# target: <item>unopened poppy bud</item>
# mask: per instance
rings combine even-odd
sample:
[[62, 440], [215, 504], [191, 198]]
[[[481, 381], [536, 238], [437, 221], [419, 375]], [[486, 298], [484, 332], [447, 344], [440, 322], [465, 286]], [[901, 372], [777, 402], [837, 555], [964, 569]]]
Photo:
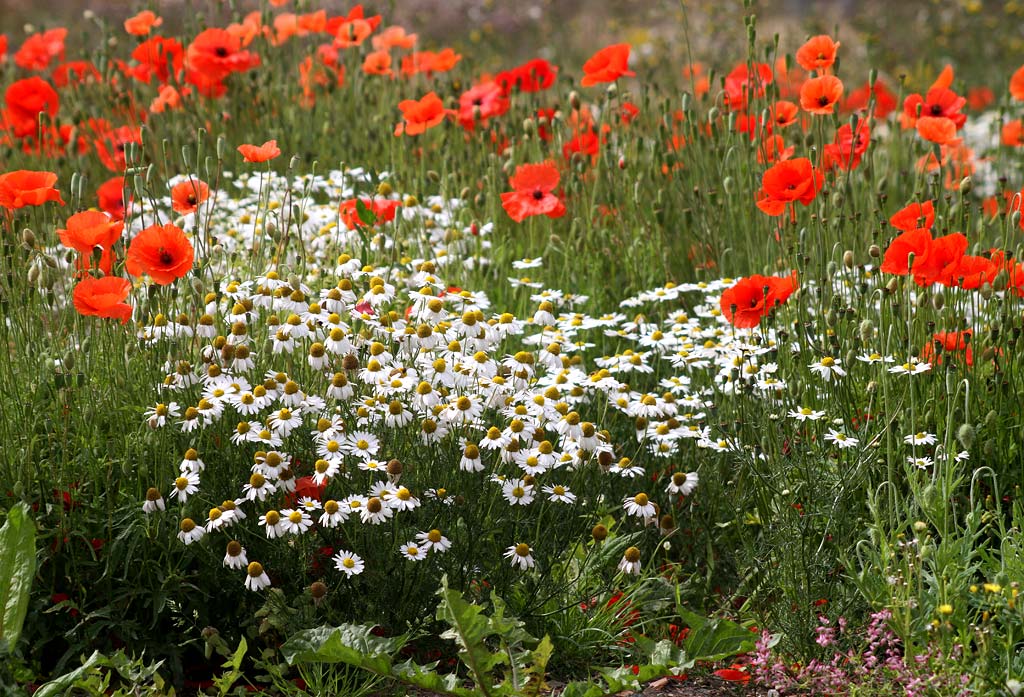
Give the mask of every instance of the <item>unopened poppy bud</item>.
[[858, 330], [861, 341], [865, 344], [867, 344], [872, 341], [874, 337], [875, 329], [873, 322], [869, 318], [861, 321]]
[[58, 264], [56, 259], [52, 256], [48, 255], [43, 255], [42, 258], [44, 262], [49, 268], [53, 269], [57, 268]]
[[36, 243], [36, 238], [32, 230], [26, 227], [22, 232], [22, 241], [24, 245], [30, 248], [34, 248]]
[[940, 291], [936, 291], [932, 296], [932, 306], [937, 310], [942, 310], [944, 306], [945, 301], [944, 294]]
[[732, 176], [728, 176], [723, 179], [723, 188], [726, 193], [730, 195], [734, 193], [735, 187], [735, 181]]
[[294, 155], [290, 160], [288, 167], [289, 170], [295, 169], [301, 161], [301, 159], [298, 155]]
[[224, 157], [226, 146], [226, 141], [225, 136], [221, 135], [217, 137], [216, 146], [216, 152], [217, 160], [220, 161], [224, 159]]
[[569, 95], [569, 101], [570, 105], [573, 110], [579, 110], [581, 104], [580, 95], [575, 91], [571, 91]]
[[994, 290], [991, 284], [986, 282], [981, 285], [979, 290], [980, 294], [986, 301], [990, 300], [993, 295]]
[[976, 434], [974, 427], [969, 424], [962, 424], [958, 429], [956, 433], [956, 438], [963, 448], [968, 449], [973, 445]]
[[966, 176], [961, 179], [959, 185], [959, 189], [960, 193], [965, 195], [970, 193], [973, 188], [973, 182], [971, 176]]
[[40, 267], [33, 265], [29, 268], [27, 275], [27, 280], [30, 285], [34, 285], [38, 282], [41, 272]]
[[992, 283], [994, 291], [1000, 292], [1004, 291], [1008, 286], [1008, 275], [1005, 270], [1000, 270]]
[[606, 92], [609, 97], [614, 97], [617, 93], [617, 87], [616, 83], [610, 83], [606, 89]]
[[838, 264], [833, 261], [829, 261], [826, 267], [826, 271], [829, 278], [834, 277], [838, 272]]
[[877, 80], [878, 72], [876, 68], [872, 68], [869, 70], [868, 81], [869, 86], [872, 90], [875, 85]]
[[434, 183], [438, 183], [441, 178], [438, 172], [432, 170], [428, 170], [426, 174], [429, 180]]
[[852, 250], [845, 250], [843, 256], [843, 265], [848, 269], [854, 269], [854, 255]]
[[1021, 213], [1018, 209], [1011, 214], [1011, 226], [1016, 229], [1020, 224], [1021, 217]]
[[868, 252], [870, 257], [875, 258], [879, 258], [881, 255], [881, 251], [879, 245], [873, 243], [869, 248]]
[[620, 170], [625, 170], [627, 165], [627, 162], [625, 156], [620, 156], [617, 164]]
[[877, 391], [878, 383], [873, 380], [868, 383], [866, 390], [868, 394], [872, 394]]

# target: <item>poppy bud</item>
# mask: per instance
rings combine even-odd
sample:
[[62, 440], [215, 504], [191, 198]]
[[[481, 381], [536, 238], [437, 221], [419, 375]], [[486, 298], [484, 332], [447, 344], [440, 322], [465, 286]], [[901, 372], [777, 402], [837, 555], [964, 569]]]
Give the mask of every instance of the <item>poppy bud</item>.
[[609, 97], [614, 97], [617, 93], [617, 88], [616, 83], [612, 82], [614, 83], [610, 83], [606, 89], [606, 92]]
[[881, 251], [879, 245], [873, 243], [869, 248], [869, 255], [873, 258], [879, 258], [881, 255]]
[[711, 107], [708, 112], [708, 118], [709, 122], [713, 122], [717, 120], [719, 116], [720, 112], [717, 107]]
[[979, 291], [984, 300], [989, 301], [993, 295], [994, 290], [991, 284], [985, 281], [981, 286]]
[[728, 176], [723, 179], [723, 188], [727, 194], [732, 195], [735, 189], [735, 180], [730, 176]]
[[34, 285], [38, 282], [41, 272], [40, 267], [33, 265], [29, 268], [27, 275], [27, 280], [30, 285]]
[[963, 448], [968, 449], [973, 445], [976, 433], [974, 427], [969, 424], [962, 424], [958, 429], [956, 433], [956, 438]]
[[846, 250], [843, 255], [843, 265], [848, 269], [854, 269], [854, 255], [852, 250]]
[[428, 170], [426, 174], [428, 179], [433, 183], [437, 183], [440, 181], [440, 177], [439, 173], [433, 170]]
[[575, 91], [571, 91], [569, 95], [569, 101], [570, 105], [573, 110], [579, 110], [581, 105], [580, 95]]
[[994, 291], [1000, 292], [1006, 290], [1008, 283], [1008, 275], [1005, 270], [1000, 270], [992, 283]]
[[620, 156], [617, 164], [620, 170], [625, 170], [626, 168], [626, 160], [625, 156]]
[[301, 159], [297, 154], [290, 159], [288, 170], [294, 170], [301, 161]]
[[29, 248], [34, 248], [36, 243], [36, 238], [32, 230], [26, 227], [22, 232], [22, 241], [25, 246]]
[[217, 138], [215, 150], [218, 162], [224, 160], [224, 154], [226, 146], [226, 141], [225, 136], [221, 135]]
[[892, 278], [886, 285], [885, 288], [888, 294], [895, 294], [898, 288], [898, 282], [896, 278]]
[[1020, 225], [1021, 216], [1021, 212], [1019, 210], [1012, 212], [1011, 219], [1011, 225], [1014, 229]]
[[873, 380], [867, 384], [866, 390], [868, 394], [872, 394], [877, 391], [878, 383]]
[[973, 182], [970, 176], [966, 176], [959, 182], [959, 189], [960, 193], [964, 195], [968, 194], [972, 191], [973, 187]]
[[945, 300], [944, 295], [941, 290], [937, 290], [933, 295], [931, 299], [932, 301], [932, 306], [937, 310], [943, 310]]
[[57, 265], [57, 260], [53, 257], [49, 255], [42, 255], [42, 259], [47, 266], [51, 268], [57, 268], [58, 264]]

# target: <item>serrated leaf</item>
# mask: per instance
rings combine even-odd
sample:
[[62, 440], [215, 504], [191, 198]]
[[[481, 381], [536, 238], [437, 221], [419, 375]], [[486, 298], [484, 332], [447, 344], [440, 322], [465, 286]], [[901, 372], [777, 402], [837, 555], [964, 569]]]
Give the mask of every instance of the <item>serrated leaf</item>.
[[465, 688], [461, 686], [459, 677], [455, 674], [440, 675], [433, 670], [437, 662], [427, 665], [418, 665], [410, 660], [394, 666], [392, 676], [401, 681], [434, 692], [455, 695], [459, 697], [476, 697], [478, 693], [474, 690]]
[[589, 681], [585, 682], [578, 681], [567, 684], [558, 697], [603, 697], [609, 693], [601, 686]]
[[495, 633], [489, 618], [483, 615], [481, 606], [466, 601], [458, 591], [448, 587], [446, 578], [442, 578], [442, 588], [437, 592], [441, 599], [437, 611], [437, 619], [444, 621], [451, 627], [440, 636], [456, 641], [460, 648], [459, 657], [470, 671], [477, 685], [490, 685], [492, 681], [490, 673], [498, 665], [507, 662], [507, 657], [502, 653], [492, 653], [485, 644], [486, 639]]
[[35, 527], [26, 504], [18, 503], [9, 510], [6, 522], [0, 529], [0, 637], [13, 650], [19, 638], [28, 607], [31, 588], [36, 566], [35, 545]]
[[95, 652], [78, 668], [42, 685], [34, 694], [37, 697], [59, 697], [68, 693], [73, 686], [82, 678], [89, 674], [94, 669], [102, 666], [109, 665], [109, 660], [98, 651]]

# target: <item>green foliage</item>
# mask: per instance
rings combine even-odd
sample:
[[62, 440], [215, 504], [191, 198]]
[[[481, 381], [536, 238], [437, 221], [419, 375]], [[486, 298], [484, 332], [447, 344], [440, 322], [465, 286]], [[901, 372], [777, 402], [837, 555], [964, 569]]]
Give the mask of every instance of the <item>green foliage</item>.
[[0, 529], [0, 655], [13, 652], [17, 645], [28, 609], [31, 590], [36, 568], [35, 525], [30, 515], [28, 506], [23, 503], [19, 503], [8, 510], [6, 522]]
[[108, 657], [97, 652], [84, 659], [79, 667], [39, 687], [35, 694], [41, 697], [58, 697], [80, 691], [91, 697], [106, 695], [113, 697], [172, 697], [175, 693], [173, 687], [168, 686], [158, 672], [162, 662], [148, 663], [141, 658], [131, 660], [121, 650]]

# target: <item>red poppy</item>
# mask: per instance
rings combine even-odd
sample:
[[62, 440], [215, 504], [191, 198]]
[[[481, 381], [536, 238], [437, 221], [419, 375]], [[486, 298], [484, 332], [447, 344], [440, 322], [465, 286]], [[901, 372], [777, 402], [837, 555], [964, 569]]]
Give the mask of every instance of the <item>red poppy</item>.
[[403, 122], [396, 125], [395, 132], [396, 137], [403, 134], [411, 136], [420, 134], [440, 123], [450, 111], [445, 109], [441, 100], [435, 92], [431, 91], [419, 100], [403, 100], [397, 107], [402, 111]]
[[535, 92], [548, 89], [553, 85], [557, 75], [558, 68], [545, 60], [540, 58], [531, 60], [524, 64], [497, 74], [493, 80], [501, 87], [504, 95], [509, 95], [514, 89], [523, 92]]
[[1024, 101], [1024, 66], [1020, 66], [1012, 75], [1009, 84], [1009, 92], [1014, 99], [1020, 101]]
[[0, 208], [5, 208], [11, 210], [19, 209], [28, 206], [39, 206], [52, 200], [64, 206], [60, 193], [54, 186], [57, 180], [57, 175], [51, 172], [43, 171], [17, 170], [0, 175]]
[[196, 212], [201, 204], [209, 199], [209, 188], [207, 184], [197, 179], [188, 179], [177, 184], [172, 188], [170, 193], [173, 211], [183, 214]]
[[731, 111], [741, 111], [745, 110], [750, 99], [764, 97], [767, 85], [773, 82], [774, 76], [771, 66], [765, 63], [753, 63], [753, 73], [746, 62], [738, 64], [725, 78], [725, 103]]
[[[897, 275], [906, 275], [910, 273], [910, 268], [908, 264], [909, 255], [914, 254], [914, 264], [928, 253], [929, 247], [932, 241], [932, 235], [929, 229], [922, 228], [920, 229], [908, 229], [894, 239], [887, 248], [880, 268], [881, 272]], [[902, 214], [906, 209], [896, 215]]]
[[132, 312], [132, 307], [124, 302], [132, 288], [132, 284], [128, 279], [112, 276], [106, 276], [98, 279], [86, 275], [74, 288], [72, 296], [74, 306], [81, 315], [118, 319], [124, 324], [130, 319]]
[[593, 163], [597, 161], [601, 141], [598, 135], [592, 131], [587, 131], [577, 135], [563, 145], [563, 155], [566, 160], [570, 160], [574, 154], [589, 155]]
[[785, 277], [754, 275], [741, 279], [731, 287], [723, 292], [720, 302], [720, 310], [725, 318], [738, 328], [750, 328], [758, 326], [762, 317], [766, 316], [777, 306], [785, 302], [799, 286], [796, 271]]
[[259, 146], [248, 144], [239, 145], [237, 149], [246, 162], [255, 163], [261, 163], [277, 157], [282, 153], [275, 140], [269, 140]]
[[836, 104], [842, 98], [844, 87], [842, 81], [837, 77], [830, 75], [808, 79], [800, 88], [800, 99], [801, 107], [809, 113], [819, 115], [832, 114]]
[[131, 54], [132, 59], [138, 62], [137, 66], [131, 70], [131, 75], [139, 81], [149, 84], [154, 75], [160, 83], [167, 83], [172, 75], [177, 76], [184, 66], [184, 49], [177, 39], [154, 36], [138, 45]]
[[150, 10], [144, 10], [124, 21], [124, 28], [127, 33], [137, 36], [146, 36], [150, 34], [153, 28], [162, 25], [163, 19]]
[[15, 64], [26, 70], [35, 71], [47, 70], [54, 57], [63, 62], [66, 48], [64, 44], [68, 31], [64, 28], [56, 28], [29, 36], [15, 54], [14, 58]]
[[945, 117], [951, 119], [959, 130], [966, 121], [967, 116], [960, 111], [967, 101], [946, 87], [931, 88], [923, 98], [920, 94], [911, 94], [904, 101], [903, 111], [901, 115], [901, 122], [904, 128], [914, 127], [919, 116]]
[[954, 264], [945, 267], [935, 281], [950, 287], [958, 287], [970, 290], [977, 289], [986, 283], [992, 284], [1001, 267], [991, 259], [981, 256], [963, 254]]
[[738, 664], [734, 664], [733, 667], [714, 671], [715, 675], [729, 682], [737, 682], [746, 683], [750, 681], [751, 677], [750, 673], [745, 670]]
[[423, 51], [414, 53], [403, 57], [401, 64], [401, 73], [405, 76], [412, 76], [419, 73], [425, 73], [429, 76], [434, 73], [450, 71], [462, 58], [461, 54], [457, 54], [450, 48], [446, 48], [439, 52]]
[[967, 238], [961, 233], [953, 233], [933, 240], [929, 244], [926, 252], [921, 258], [915, 258], [913, 265], [910, 270], [916, 284], [920, 286], [929, 286], [937, 282], [953, 286], [956, 282], [954, 275], [961, 259], [966, 251], [968, 244]]
[[1019, 147], [1024, 144], [1024, 123], [1019, 119], [1015, 119], [1009, 121], [1002, 126], [1000, 137], [1000, 141], [1002, 145], [1012, 147]]
[[141, 231], [132, 241], [127, 251], [126, 266], [128, 273], [134, 276], [149, 275], [158, 285], [167, 285], [187, 274], [193, 266], [194, 256], [193, 246], [181, 229], [173, 224], [153, 225]]
[[501, 194], [502, 205], [511, 218], [517, 222], [521, 222], [527, 217], [544, 214], [550, 218], [562, 217], [566, 211], [564, 204], [553, 192], [559, 184], [560, 175], [553, 162], [547, 161], [539, 164], [525, 164], [518, 166], [514, 174], [510, 179], [510, 184], [514, 191]]
[[115, 220], [123, 220], [125, 211], [124, 194], [124, 178], [121, 176], [115, 176], [103, 183], [97, 190], [97, 195], [99, 208], [107, 213]]
[[862, 119], [858, 124], [855, 134], [850, 124], [845, 124], [837, 130], [834, 143], [826, 144], [824, 148], [824, 163], [827, 170], [835, 168], [845, 171], [856, 169], [860, 162], [870, 143], [870, 125], [868, 121]]
[[372, 38], [372, 44], [374, 49], [378, 51], [394, 48], [411, 49], [416, 44], [418, 37], [416, 34], [407, 34], [404, 28], [396, 25], [388, 27]]
[[959, 142], [956, 136], [957, 130], [955, 122], [948, 118], [940, 116], [939, 117], [927, 116], [923, 115], [916, 120], [916, 129], [918, 133], [924, 140], [942, 145], [949, 145]]
[[859, 88], [849, 94], [843, 105], [844, 110], [855, 112], [865, 112], [874, 96], [874, 110], [872, 115], [879, 119], [884, 119], [898, 107], [897, 95], [893, 94], [882, 80], [877, 79], [873, 88], [869, 83], [865, 83]]
[[13, 82], [5, 92], [5, 102], [8, 110], [7, 116], [12, 125], [15, 137], [23, 137], [36, 134], [39, 127], [39, 115], [44, 112], [52, 118], [56, 115], [59, 108], [59, 96], [49, 82], [38, 77], [34, 76]]
[[818, 72], [827, 71], [835, 62], [836, 54], [840, 44], [827, 35], [819, 35], [813, 37], [800, 47], [795, 56], [798, 64], [805, 70]]
[[399, 201], [387, 199], [375, 199], [363, 198], [347, 200], [341, 203], [339, 211], [341, 220], [349, 230], [366, 227], [372, 222], [363, 219], [359, 211], [359, 202], [363, 205], [368, 213], [373, 216], [372, 224], [377, 224], [394, 221], [397, 210], [401, 205]]
[[89, 61], [80, 60], [76, 61], [70, 61], [60, 64], [53, 72], [52, 77], [54, 84], [57, 88], [63, 88], [71, 84], [83, 84], [90, 80], [96, 83], [100, 82], [102, 77], [95, 65]]
[[[182, 106], [182, 96], [184, 95], [171, 85], [162, 85], [159, 89], [158, 95], [152, 101], [149, 109], [151, 113], [162, 113], [167, 110], [179, 110]], [[185, 95], [191, 92], [188, 88], [184, 88]]]
[[971, 110], [982, 111], [995, 102], [995, 96], [992, 90], [986, 86], [976, 86], [969, 89], [967, 95], [967, 105]]
[[385, 50], [378, 50], [367, 54], [362, 66], [364, 74], [377, 75], [393, 76], [395, 72], [391, 69], [392, 61], [390, 54]]
[[799, 111], [797, 105], [789, 101], [781, 100], [774, 103], [771, 108], [771, 120], [774, 125], [780, 128], [784, 128], [796, 123]]
[[786, 206], [798, 201], [805, 206], [809, 205], [823, 185], [824, 178], [820, 171], [816, 170], [808, 158], [797, 158], [777, 163], [766, 171], [762, 178], [762, 189], [756, 205], [765, 213], [772, 216], [782, 215]]
[[583, 65], [584, 76], [580, 84], [585, 87], [591, 86], [602, 83], [614, 82], [621, 77], [636, 75], [628, 69], [628, 62], [631, 46], [627, 42], [608, 46], [598, 51], [589, 59]]
[[919, 228], [929, 228], [933, 226], [935, 217], [934, 204], [932, 200], [928, 200], [923, 203], [913, 202], [896, 212], [889, 220], [892, 226], [902, 231], [910, 231]]
[[259, 56], [242, 48], [242, 40], [221, 28], [212, 28], [199, 33], [187, 48], [185, 61], [190, 72], [201, 74], [206, 81], [219, 82], [233, 73], [247, 71], [261, 64]]
[[509, 109], [510, 101], [505, 97], [501, 86], [491, 80], [477, 85], [460, 95], [458, 119], [461, 125], [468, 130], [473, 130], [477, 121], [484, 123], [491, 117], [498, 116], [505, 113]]
[[[973, 335], [973, 330], [940, 332], [933, 334], [932, 341], [926, 343], [921, 352], [920, 360], [942, 365], [943, 360], [942, 353], [952, 354], [963, 353], [964, 361], [967, 366], [973, 366], [973, 354], [970, 341]], [[938, 351], [941, 346], [942, 351]]]
[[80, 253], [79, 268], [87, 269], [95, 249], [99, 248], [102, 252], [100, 267], [105, 273], [109, 273], [112, 265], [111, 247], [121, 235], [123, 228], [123, 222], [113, 220], [106, 212], [87, 210], [69, 217], [66, 222], [66, 228], [56, 230], [63, 245]]
[[126, 125], [111, 129], [107, 124], [97, 123], [98, 130], [92, 144], [101, 162], [110, 170], [114, 172], [123, 172], [126, 167], [126, 147], [129, 142], [141, 143], [141, 132], [139, 128]]

